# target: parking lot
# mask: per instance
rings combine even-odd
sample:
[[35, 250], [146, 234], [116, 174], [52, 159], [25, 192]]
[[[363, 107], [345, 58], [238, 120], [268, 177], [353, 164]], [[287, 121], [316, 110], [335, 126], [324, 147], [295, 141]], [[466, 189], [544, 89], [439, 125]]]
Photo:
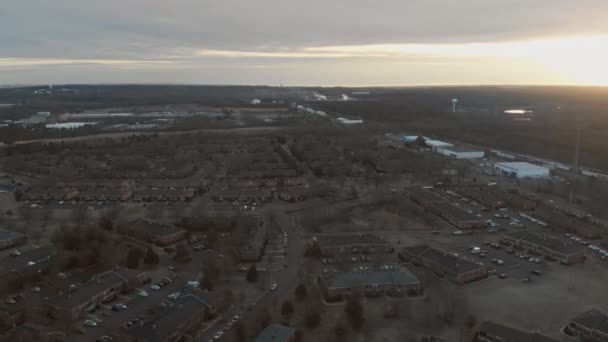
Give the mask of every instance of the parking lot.
[[[490, 268], [491, 275], [501, 278], [511, 278], [519, 280], [527, 279], [529, 276], [532, 281], [542, 279], [542, 277], [549, 269], [547, 262], [544, 258], [524, 252], [501, 244], [496, 241], [485, 241], [477, 246], [467, 246], [459, 249], [464, 254], [466, 253], [468, 257], [482, 263]], [[473, 247], [478, 247], [480, 252], [473, 252]], [[538, 275], [532, 272], [536, 270], [540, 271]]]

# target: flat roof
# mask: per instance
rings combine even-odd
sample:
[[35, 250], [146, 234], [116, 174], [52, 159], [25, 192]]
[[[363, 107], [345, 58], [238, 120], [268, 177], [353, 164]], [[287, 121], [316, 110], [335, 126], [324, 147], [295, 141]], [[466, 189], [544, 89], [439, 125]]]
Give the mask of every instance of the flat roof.
[[448, 199], [432, 191], [427, 190], [419, 188], [412, 188], [407, 190], [410, 194], [410, 196], [413, 196], [417, 201], [431, 203], [442, 202], [446, 202], [449, 200]]
[[265, 328], [258, 336], [255, 340], [255, 342], [286, 342], [289, 338], [295, 334], [295, 330], [296, 329], [277, 324], [271, 324]]
[[456, 219], [460, 221], [484, 221], [483, 219], [473, 214], [466, 211], [461, 207], [456, 206], [446, 202], [444, 203], [438, 203], [432, 204], [437, 208], [441, 210]]
[[136, 325], [127, 330], [127, 334], [143, 340], [147, 342], [162, 342], [175, 333], [180, 326], [190, 320], [194, 314], [209, 307], [209, 305], [195, 295], [189, 294], [178, 298], [175, 304], [159, 313], [155, 319], [145, 322], [142, 326]]
[[457, 274], [460, 273], [473, 271], [485, 267], [484, 265], [474, 262], [444, 251], [422, 244], [424, 245], [416, 245], [404, 248], [403, 250], [409, 254], [424, 258], [429, 259], [441, 265], [450, 271]]
[[582, 313], [570, 320], [577, 324], [585, 327], [591, 330], [597, 330], [605, 334], [608, 334], [608, 316], [603, 312], [597, 309], [593, 308], [589, 310]]
[[348, 245], [387, 245], [388, 242], [375, 235], [371, 234], [350, 234], [348, 235], [322, 235], [317, 237], [317, 243], [322, 247], [336, 247]]
[[131, 226], [130, 230], [135, 231], [138, 235], [140, 234], [157, 237], [168, 236], [185, 230], [172, 225], [168, 225], [150, 221], [146, 219], [141, 219]]
[[454, 152], [484, 152], [484, 150], [483, 149], [475, 148], [471, 146], [458, 145], [454, 145], [454, 146], [444, 148], [444, 150], [446, 150]]
[[479, 331], [494, 336], [501, 337], [508, 341], [527, 342], [558, 342], [558, 340], [541, 335], [537, 333], [530, 333], [515, 329], [504, 325], [489, 321], [485, 321], [480, 325]]
[[534, 164], [526, 162], [502, 162], [500, 163], [496, 163], [495, 166], [497, 166], [516, 171], [533, 171], [531, 170], [542, 171], [549, 170], [548, 168], [544, 167]]
[[357, 271], [328, 275], [326, 281], [329, 288], [342, 288], [361, 287], [373, 284], [408, 284], [419, 283], [419, 281], [408, 269], [397, 271], [375, 271], [363, 272]]
[[430, 139], [426, 139], [425, 142], [427, 145], [435, 147], [450, 147], [454, 146], [453, 144], [446, 142], [438, 140]]
[[541, 246], [564, 255], [571, 255], [585, 249], [585, 247], [575, 242], [568, 239], [566, 240], [552, 236], [536, 234], [524, 231], [507, 234], [505, 236], [515, 239], [525, 241], [537, 245]]
[[49, 299], [49, 303], [53, 305], [71, 309], [78, 307], [92, 299], [95, 296], [113, 287], [127, 282], [127, 280], [117, 273], [109, 270], [108, 272], [102, 273], [92, 278], [88, 281], [82, 284], [73, 291], [65, 291], [62, 295]]

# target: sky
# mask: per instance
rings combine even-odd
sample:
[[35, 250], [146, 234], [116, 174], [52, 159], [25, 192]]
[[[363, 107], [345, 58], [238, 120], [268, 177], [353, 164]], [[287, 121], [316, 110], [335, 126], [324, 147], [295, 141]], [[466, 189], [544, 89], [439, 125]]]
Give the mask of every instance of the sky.
[[322, 86], [394, 86], [439, 85], [526, 84], [608, 85], [608, 0], [303, 0], [113, 0], [96, 1], [78, 0], [3, 0], [0, 9], [0, 84], [135, 83], [226, 84]]

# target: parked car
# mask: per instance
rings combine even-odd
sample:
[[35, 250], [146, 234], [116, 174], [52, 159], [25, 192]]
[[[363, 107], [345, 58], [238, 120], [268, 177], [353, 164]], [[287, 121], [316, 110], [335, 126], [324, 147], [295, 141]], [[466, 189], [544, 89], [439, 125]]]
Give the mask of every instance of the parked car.
[[93, 320], [85, 320], [84, 323], [84, 325], [91, 327], [93, 327], [97, 326], [97, 322], [96, 322]]
[[141, 290], [143, 291], [139, 291], [138, 294], [139, 296], [144, 297], [145, 297], [149, 296], [148, 292]]
[[176, 293], [172, 293], [167, 296], [169, 299], [176, 300], [179, 298], [180, 294], [179, 292], [174, 292]]

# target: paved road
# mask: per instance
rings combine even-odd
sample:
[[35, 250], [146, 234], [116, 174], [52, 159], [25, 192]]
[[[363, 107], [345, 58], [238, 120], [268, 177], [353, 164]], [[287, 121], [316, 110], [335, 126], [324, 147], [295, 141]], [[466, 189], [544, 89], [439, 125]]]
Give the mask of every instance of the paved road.
[[[303, 263], [303, 256], [305, 248], [305, 243], [303, 239], [296, 230], [290, 216], [282, 212], [278, 212], [273, 215], [276, 222], [288, 236], [288, 244], [287, 267], [273, 275], [273, 281], [278, 284], [278, 288], [274, 291], [269, 291], [259, 298], [254, 308], [243, 313], [241, 320], [248, 326], [253, 325], [266, 309], [272, 313], [274, 304], [280, 305], [283, 301], [291, 298], [298, 283], [298, 274]], [[219, 323], [218, 326], [210, 329], [208, 334], [204, 336], [203, 341], [210, 340], [216, 332], [224, 327]], [[236, 341], [233, 328], [220, 339], [222, 341]]]

